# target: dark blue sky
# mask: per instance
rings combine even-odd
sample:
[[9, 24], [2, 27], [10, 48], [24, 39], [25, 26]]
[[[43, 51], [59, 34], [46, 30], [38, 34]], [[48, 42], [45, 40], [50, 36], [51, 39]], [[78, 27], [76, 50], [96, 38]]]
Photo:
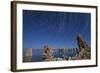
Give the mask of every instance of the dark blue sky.
[[44, 45], [48, 45], [54, 48], [73, 48], [77, 47], [77, 42], [76, 38], [78, 33], [83, 37], [86, 42], [90, 45], [91, 40], [90, 36], [91, 38], [91, 14], [89, 13], [83, 13], [67, 12], [60, 12], [44, 11], [39, 11], [27, 10], [23, 10], [23, 48], [32, 48], [39, 49], [43, 48]]

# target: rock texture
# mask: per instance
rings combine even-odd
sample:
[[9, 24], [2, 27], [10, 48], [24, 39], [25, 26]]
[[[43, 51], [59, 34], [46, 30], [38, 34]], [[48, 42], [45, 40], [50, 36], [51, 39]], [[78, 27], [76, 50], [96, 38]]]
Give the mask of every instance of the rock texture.
[[45, 46], [44, 45], [43, 54], [42, 52], [42, 57], [44, 61], [54, 61], [55, 60], [54, 57], [54, 53], [53, 55], [54, 49], [49, 47], [47, 46], [49, 45]]
[[80, 59], [90, 59], [91, 57], [91, 48], [90, 48], [88, 44], [87, 46], [87, 44], [84, 40], [79, 34], [77, 37], [78, 50], [77, 48], [78, 52], [77, 58]]

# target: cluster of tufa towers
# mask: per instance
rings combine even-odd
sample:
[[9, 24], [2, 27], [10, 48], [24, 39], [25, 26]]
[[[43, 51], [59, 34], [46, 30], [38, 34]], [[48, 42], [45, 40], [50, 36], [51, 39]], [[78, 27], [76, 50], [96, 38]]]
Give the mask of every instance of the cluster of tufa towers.
[[[48, 46], [49, 45], [44, 46], [44, 48], [42, 50], [42, 55], [41, 53], [42, 61], [55, 61], [68, 60], [80, 60], [91, 59], [91, 48], [90, 47], [84, 40], [79, 33], [79, 35], [78, 35], [77, 36], [77, 43], [78, 47], [73, 50], [75, 51], [76, 49], [77, 53], [76, 52], [75, 56], [71, 57], [66, 55], [65, 52], [66, 54], [66, 50], [68, 53], [68, 49], [66, 48], [60, 48], [59, 50], [63, 53], [62, 57], [55, 57], [54, 53], [55, 49]], [[25, 49], [23, 52], [23, 62], [32, 62], [32, 54], [35, 53], [31, 51], [34, 49], [31, 48], [27, 48], [29, 49]]]
[[48, 46], [49, 45], [45, 46], [44, 47], [42, 55], [43, 61], [50, 61], [63, 60], [80, 60], [87, 59], [91, 59], [91, 48], [90, 48], [88, 44], [87, 46], [87, 44], [81, 36], [80, 33], [77, 37], [77, 40], [78, 48], [76, 48], [77, 53], [76, 54], [76, 55], [72, 57], [68, 57], [68, 56], [64, 54], [66, 52], [64, 51], [68, 49], [64, 48], [59, 49], [63, 52], [62, 58], [57, 57], [59, 58], [56, 58], [54, 55], [54, 49]]

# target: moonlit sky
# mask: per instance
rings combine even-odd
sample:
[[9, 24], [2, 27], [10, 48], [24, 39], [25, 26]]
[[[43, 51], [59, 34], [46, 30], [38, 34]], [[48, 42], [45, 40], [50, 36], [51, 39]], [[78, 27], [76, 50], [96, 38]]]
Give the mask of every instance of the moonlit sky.
[[91, 42], [91, 14], [89, 13], [83, 13], [67, 12], [61, 12], [45, 11], [41, 11], [27, 10], [23, 10], [23, 48], [30, 48], [37, 49], [41, 49], [45, 46], [43, 45], [49, 45], [50, 47], [57, 48], [73, 48], [77, 47], [77, 42], [76, 38], [79, 33], [87, 43], [89, 46]]

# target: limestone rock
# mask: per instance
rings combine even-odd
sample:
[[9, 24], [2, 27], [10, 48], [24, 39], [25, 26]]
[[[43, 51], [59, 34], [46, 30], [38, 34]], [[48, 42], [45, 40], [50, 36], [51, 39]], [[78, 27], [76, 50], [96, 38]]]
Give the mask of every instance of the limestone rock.
[[77, 41], [78, 47], [80, 49], [77, 49], [79, 53], [78, 58], [79, 59], [90, 59], [91, 57], [91, 48], [89, 46], [84, 40], [81, 36], [80, 33], [77, 37]]
[[54, 52], [53, 48], [46, 46], [45, 45], [43, 51], [42, 55], [42, 59], [45, 61], [54, 61], [55, 60], [54, 57], [53, 51]]

